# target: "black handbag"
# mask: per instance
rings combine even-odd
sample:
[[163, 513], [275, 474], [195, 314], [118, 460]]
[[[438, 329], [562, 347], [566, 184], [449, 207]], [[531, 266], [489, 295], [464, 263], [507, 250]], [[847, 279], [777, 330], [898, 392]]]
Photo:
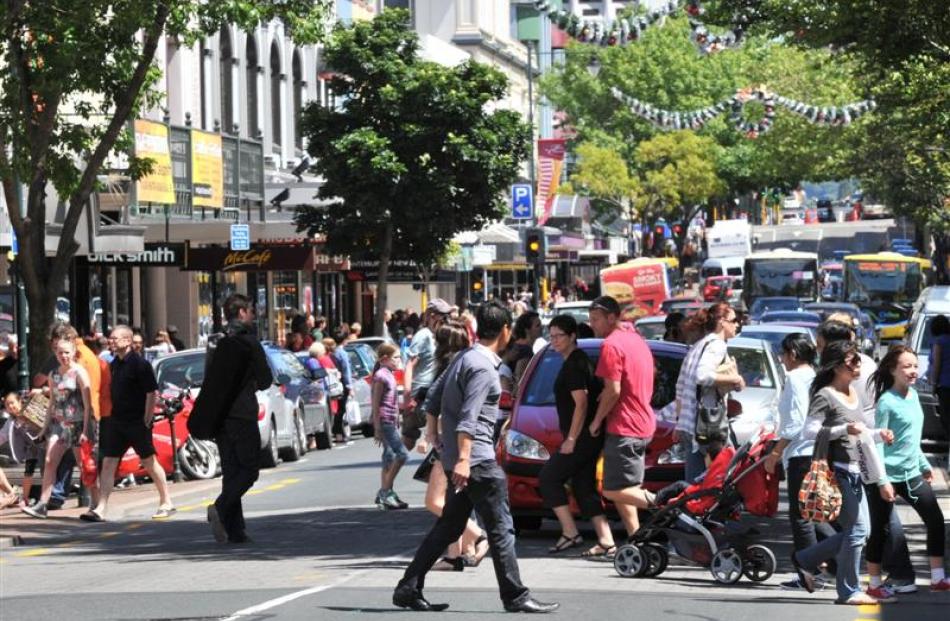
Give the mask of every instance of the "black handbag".
[[418, 481], [427, 483], [431, 474], [432, 470], [440, 461], [440, 456], [438, 450], [434, 448], [432, 448], [418, 467], [413, 475], [413, 479]]
[[[723, 443], [728, 439], [729, 431], [728, 406], [716, 389], [716, 405], [712, 407], [705, 406], [702, 399], [702, 386], [696, 385], [696, 396], [697, 410], [694, 434], [697, 442], [701, 445], [707, 445], [713, 443]], [[699, 358], [698, 365], [702, 358], [705, 348], [709, 343], [704, 346]]]

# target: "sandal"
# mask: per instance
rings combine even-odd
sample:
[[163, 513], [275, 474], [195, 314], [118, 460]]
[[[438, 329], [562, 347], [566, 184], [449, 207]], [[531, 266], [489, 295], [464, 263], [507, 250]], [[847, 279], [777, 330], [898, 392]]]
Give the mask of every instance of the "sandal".
[[99, 514], [91, 509], [85, 513], [80, 515], [79, 519], [83, 521], [90, 522], [100, 523], [106, 521], [104, 517]]
[[599, 541], [594, 547], [582, 552], [580, 556], [589, 560], [596, 561], [612, 562], [617, 550], [617, 545], [604, 544]]
[[554, 546], [549, 548], [548, 551], [551, 554], [556, 554], [583, 544], [583, 538], [579, 533], [571, 538], [562, 534]]
[[448, 558], [450, 557], [442, 557], [431, 569], [435, 571], [449, 571], [460, 572], [464, 570], [465, 565], [462, 557]]
[[486, 535], [482, 534], [474, 543], [475, 549], [475, 554], [464, 554], [462, 557], [466, 567], [477, 567], [480, 563], [488, 554], [490, 547]]
[[168, 507], [166, 508], [160, 508], [153, 514], [152, 519], [155, 520], [167, 519], [176, 513], [177, 509], [174, 507]]

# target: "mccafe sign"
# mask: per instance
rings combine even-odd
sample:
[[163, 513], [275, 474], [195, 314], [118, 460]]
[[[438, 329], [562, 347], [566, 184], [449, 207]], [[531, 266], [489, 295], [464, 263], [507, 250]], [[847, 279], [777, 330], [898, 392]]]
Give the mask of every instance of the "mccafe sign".
[[183, 269], [194, 271], [214, 271], [233, 272], [286, 270], [293, 271], [336, 271], [348, 269], [348, 262], [344, 259], [321, 254], [312, 246], [270, 245], [256, 244], [246, 251], [233, 251], [226, 247], [189, 248], [188, 260]]
[[83, 259], [90, 265], [113, 266], [182, 266], [186, 264], [187, 249], [184, 243], [145, 243], [143, 251], [131, 252], [93, 252], [78, 258]]

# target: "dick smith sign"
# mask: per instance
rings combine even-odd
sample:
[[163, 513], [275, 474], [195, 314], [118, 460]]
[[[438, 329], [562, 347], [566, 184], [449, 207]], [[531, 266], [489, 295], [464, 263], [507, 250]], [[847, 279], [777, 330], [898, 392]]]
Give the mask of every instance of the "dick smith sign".
[[121, 265], [136, 266], [181, 266], [185, 264], [185, 249], [184, 244], [176, 243], [146, 243], [143, 251], [131, 252], [97, 252], [84, 255], [89, 265], [100, 265], [117, 266]]

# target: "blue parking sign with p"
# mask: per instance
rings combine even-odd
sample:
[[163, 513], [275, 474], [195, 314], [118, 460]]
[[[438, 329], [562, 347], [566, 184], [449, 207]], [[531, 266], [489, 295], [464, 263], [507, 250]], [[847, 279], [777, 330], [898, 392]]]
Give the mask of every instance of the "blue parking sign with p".
[[529, 184], [512, 184], [512, 218], [530, 220], [533, 215], [533, 197], [532, 186]]

